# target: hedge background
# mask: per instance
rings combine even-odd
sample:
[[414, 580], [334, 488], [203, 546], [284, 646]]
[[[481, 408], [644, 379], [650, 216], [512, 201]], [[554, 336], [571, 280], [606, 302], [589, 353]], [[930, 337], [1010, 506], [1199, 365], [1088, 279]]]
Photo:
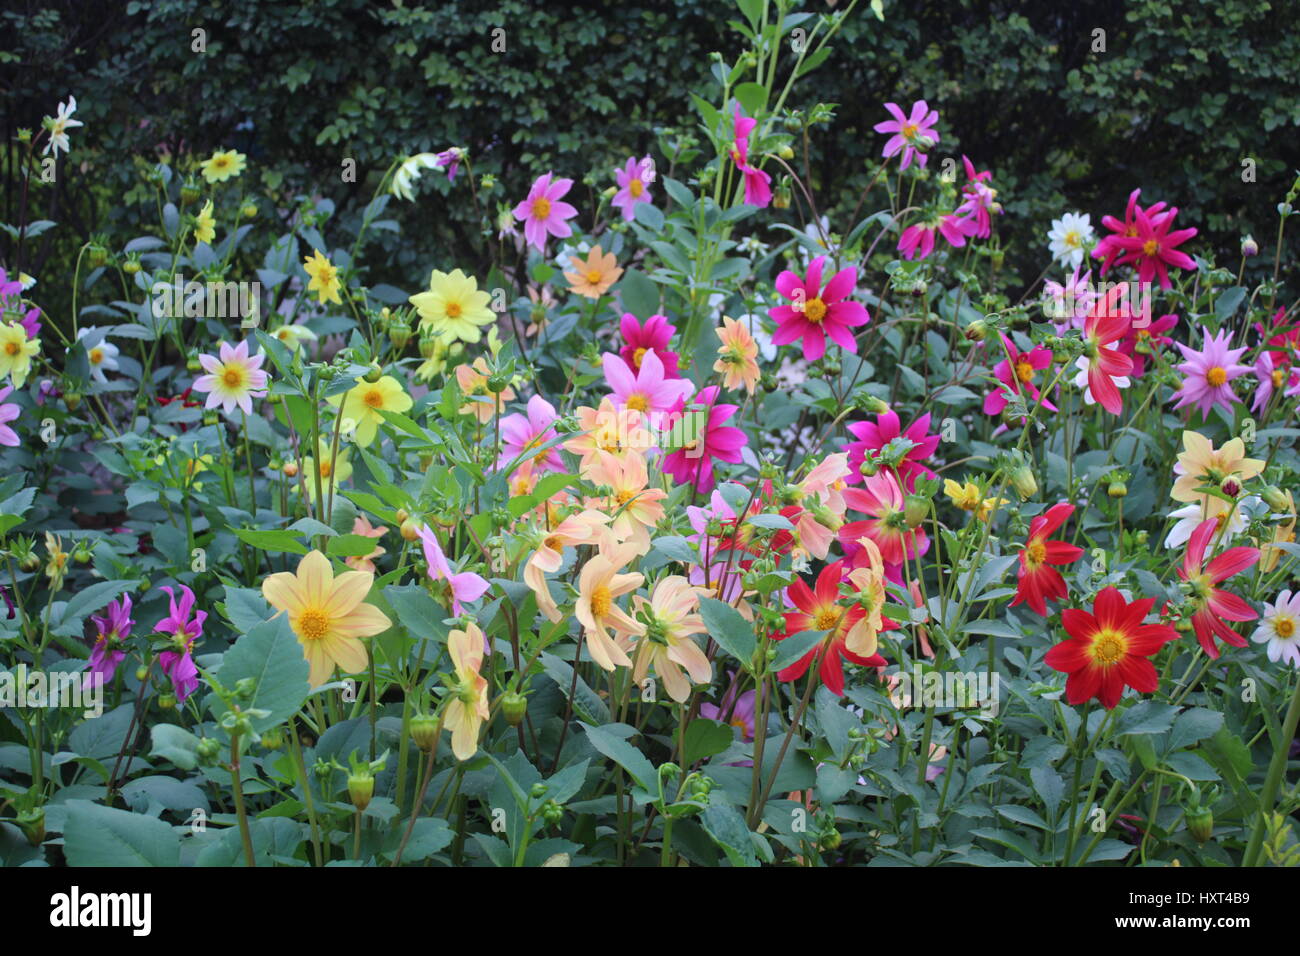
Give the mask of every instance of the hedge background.
[[[78, 246], [93, 233], [141, 214], [121, 197], [152, 200], [141, 175], [155, 155], [234, 146], [251, 156], [247, 186], [287, 207], [301, 194], [332, 197], [342, 215], [356, 217], [394, 156], [458, 144], [470, 147], [476, 173], [494, 172], [501, 183], [486, 202], [518, 201], [534, 175], [549, 169], [580, 178], [595, 168], [604, 189], [614, 164], [655, 147], [660, 132], [695, 128], [687, 91], [717, 96], [708, 75], [710, 50], [734, 60], [744, 40], [723, 24], [740, 16], [730, 2], [697, 0], [622, 3], [503, 0], [384, 4], [359, 0], [203, 2], [10, 2], [0, 16], [6, 43], [0, 58], [5, 133], [3, 221], [17, 220], [16, 135], [73, 93], [86, 127], [73, 131], [72, 172], [39, 199], [38, 215], [61, 223], [34, 243], [23, 269], [43, 276], [42, 303], [56, 311]], [[838, 103], [835, 123], [814, 130], [812, 174], [837, 231], [877, 162], [884, 139], [870, 128], [885, 115], [880, 103], [924, 97], [941, 112], [941, 155], [968, 153], [980, 169], [991, 168], [1007, 213], [998, 225], [1013, 271], [1030, 280], [1045, 266], [1048, 221], [1065, 210], [1120, 214], [1130, 189], [1181, 207], [1180, 223], [1201, 228], [1194, 251], [1236, 268], [1240, 234], [1251, 230], [1270, 256], [1275, 210], [1300, 166], [1300, 48], [1295, 31], [1297, 3], [1091, 0], [1016, 4], [974, 0], [886, 0], [883, 23], [862, 3], [836, 38], [834, 55], [797, 85], [790, 106]], [[484, 266], [488, 249], [463, 180], [449, 191], [442, 176], [426, 176], [420, 186], [440, 195], [390, 207], [404, 225], [366, 258], [380, 270], [368, 278], [415, 288], [433, 265]], [[341, 158], [357, 159], [358, 184], [340, 182]], [[191, 29], [207, 30], [207, 55], [191, 53]], [[505, 29], [506, 53], [489, 52], [493, 28]], [[1241, 161], [1256, 159], [1256, 183], [1243, 183]], [[1092, 53], [1095, 29], [1105, 30], [1106, 53]], [[13, 264], [8, 238], [0, 251]]]

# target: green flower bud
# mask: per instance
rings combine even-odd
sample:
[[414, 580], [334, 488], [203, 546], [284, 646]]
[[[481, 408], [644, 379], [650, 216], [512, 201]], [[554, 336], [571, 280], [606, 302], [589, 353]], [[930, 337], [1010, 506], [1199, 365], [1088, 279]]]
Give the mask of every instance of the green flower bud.
[[505, 695], [502, 700], [502, 709], [506, 722], [511, 726], [517, 726], [523, 721], [527, 711], [527, 699], [524, 695], [517, 692], [512, 692]]
[[364, 811], [371, 801], [374, 791], [374, 778], [367, 768], [360, 768], [349, 774], [347, 783], [350, 800], [355, 808], [359, 811]]

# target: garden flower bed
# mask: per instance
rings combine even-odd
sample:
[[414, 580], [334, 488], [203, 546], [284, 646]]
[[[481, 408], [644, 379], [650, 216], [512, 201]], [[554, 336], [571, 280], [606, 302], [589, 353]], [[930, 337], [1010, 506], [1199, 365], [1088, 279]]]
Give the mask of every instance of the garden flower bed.
[[[1243, 241], [1240, 261], [1218, 264], [1172, 196], [1134, 184], [1125, 208], [1071, 210], [1042, 225], [1039, 280], [1016, 285], [1004, 277], [997, 157], [946, 154], [944, 114], [926, 99], [881, 103], [875, 166], [853, 217], [830, 221], [806, 169], [807, 128], [835, 122], [833, 108], [800, 101], [798, 79], [826, 60], [844, 16], [882, 15], [880, 3], [816, 17], [744, 0], [732, 14], [749, 47], [695, 97], [698, 145], [672, 140], [593, 172], [579, 155], [513, 183], [478, 174], [465, 147], [402, 156], [360, 180], [370, 198], [352, 218], [316, 192], [273, 205], [255, 187], [259, 160], [232, 148], [147, 163], [149, 230], [85, 242], [72, 275], [26, 275], [22, 250], [59, 223], [42, 218], [42, 170], [63, 171], [94, 133], [71, 96], [24, 139], [27, 181], [0, 281], [0, 582], [0, 857], [7, 865], [408, 866], [1294, 865], [1299, 859], [1291, 759], [1300, 711], [1300, 548], [1295, 539], [1300, 336], [1284, 234], [1300, 182], [1279, 200], [1275, 247]], [[478, 211], [492, 260], [428, 262], [419, 288], [373, 282], [367, 257], [398, 203], [428, 204], [434, 176]], [[68, 315], [45, 311], [44, 290], [74, 289]], [[1246, 258], [1271, 257], [1270, 278], [1244, 283]]]

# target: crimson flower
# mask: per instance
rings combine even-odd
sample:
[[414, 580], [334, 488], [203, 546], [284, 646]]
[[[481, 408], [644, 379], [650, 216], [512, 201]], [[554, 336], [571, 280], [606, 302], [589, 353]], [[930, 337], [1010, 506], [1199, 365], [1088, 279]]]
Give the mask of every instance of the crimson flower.
[[1253, 547], [1233, 547], [1207, 563], [1206, 554], [1211, 538], [1219, 527], [1218, 519], [1210, 518], [1200, 524], [1192, 533], [1187, 545], [1182, 566], [1177, 569], [1179, 577], [1191, 585], [1191, 598], [1196, 608], [1192, 617], [1194, 631], [1201, 646], [1211, 659], [1217, 659], [1221, 652], [1213, 640], [1216, 635], [1231, 646], [1246, 647], [1248, 642], [1223, 621], [1252, 621], [1259, 616], [1242, 598], [1219, 589], [1215, 585], [1258, 563], [1260, 551]]
[[1078, 361], [1086, 376], [1086, 382], [1092, 398], [1112, 414], [1119, 415], [1122, 411], [1122, 398], [1114, 378], [1129, 376], [1133, 366], [1132, 359], [1121, 351], [1117, 344], [1129, 331], [1131, 323], [1124, 301], [1128, 291], [1126, 283], [1119, 283], [1095, 302], [1084, 322], [1083, 333], [1085, 352]]
[[1052, 565], [1069, 565], [1085, 554], [1082, 548], [1057, 540], [1047, 540], [1074, 513], [1075, 505], [1061, 502], [1031, 520], [1026, 544], [1019, 553], [1019, 564], [1017, 594], [1010, 606], [1024, 603], [1041, 616], [1047, 617], [1046, 599], [1063, 600], [1069, 595], [1065, 579]]
[[1114, 246], [1127, 253], [1118, 260], [1119, 264], [1131, 263], [1137, 266], [1140, 281], [1147, 283], [1157, 276], [1162, 289], [1168, 289], [1171, 285], [1168, 275], [1168, 266], [1191, 270], [1196, 268], [1194, 259], [1174, 248], [1197, 234], [1197, 228], [1169, 231], [1178, 211], [1176, 207], [1156, 216], [1138, 207], [1134, 209], [1136, 235], [1115, 238]]
[[691, 409], [687, 409], [685, 399], [679, 399], [667, 417], [669, 434], [682, 436], [683, 446], [663, 457], [662, 471], [673, 476], [677, 483], [691, 483], [698, 491], [707, 492], [714, 488], [713, 459], [733, 463], [741, 461], [740, 449], [746, 445], [747, 437], [742, 429], [724, 424], [739, 410], [735, 404], [717, 403], [719, 386], [711, 386], [702, 390], [690, 402]]
[[821, 641], [799, 660], [778, 672], [778, 678], [783, 681], [797, 680], [805, 674], [812, 663], [820, 658], [819, 674], [823, 684], [836, 696], [842, 696], [844, 689], [843, 658], [862, 666], [884, 667], [888, 662], [878, 654], [865, 658], [848, 650], [845, 641], [850, 630], [867, 612], [857, 602], [846, 607], [840, 605], [840, 586], [844, 570], [842, 561], [825, 566], [819, 574], [814, 588], [810, 589], [800, 577], [787, 588], [787, 595], [798, 610], [785, 613], [785, 632], [774, 636], [777, 641], [805, 631], [831, 631], [828, 647], [826, 640]]
[[896, 469], [906, 491], [913, 491], [918, 475], [934, 479], [936, 474], [921, 462], [934, 454], [940, 444], [940, 435], [927, 435], [931, 417], [929, 413], [922, 415], [904, 429], [896, 412], [888, 410], [876, 416], [876, 423], [866, 421], [849, 424], [846, 429], [859, 440], [845, 445], [850, 473], [847, 480], [855, 484], [863, 480], [860, 470], [868, 451], [879, 451], [896, 438], [903, 437], [914, 443], [899, 463]]
[[1158, 674], [1150, 658], [1167, 642], [1177, 638], [1177, 632], [1167, 625], [1142, 624], [1155, 602], [1152, 597], [1127, 603], [1118, 589], [1108, 586], [1096, 596], [1092, 613], [1072, 608], [1062, 611], [1062, 624], [1071, 638], [1049, 649], [1044, 660], [1050, 667], [1068, 674], [1065, 698], [1074, 706], [1094, 697], [1108, 710], [1116, 706], [1126, 685], [1142, 693], [1151, 693], [1158, 689]]

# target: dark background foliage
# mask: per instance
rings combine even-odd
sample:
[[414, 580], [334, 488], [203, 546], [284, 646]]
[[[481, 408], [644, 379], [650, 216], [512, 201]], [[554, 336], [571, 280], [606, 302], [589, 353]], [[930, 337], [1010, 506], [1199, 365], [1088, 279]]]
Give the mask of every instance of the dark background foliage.
[[[19, 197], [14, 137], [73, 93], [87, 127], [74, 131], [71, 161], [56, 186], [37, 194], [35, 216], [60, 222], [24, 253], [23, 269], [42, 274], [46, 298], [62, 295], [53, 276], [69, 271], [80, 243], [96, 232], [145, 225], [153, 201], [141, 177], [156, 156], [234, 147], [248, 153], [253, 169], [240, 184], [286, 208], [299, 194], [329, 196], [353, 219], [395, 155], [468, 145], [476, 173], [494, 172], [501, 184], [482, 198], [485, 215], [520, 197], [534, 176], [548, 169], [580, 179], [595, 174], [578, 196], [580, 209], [611, 181], [610, 168], [633, 152], [655, 151], [662, 132], [696, 128], [687, 92], [717, 97], [709, 73], [710, 50], [734, 60], [744, 40], [723, 24], [740, 16], [730, 2], [695, 0], [619, 3], [503, 0], [401, 5], [363, 0], [88, 2], [9, 2], [0, 22], [6, 42], [0, 62], [5, 137], [3, 220], [17, 221]], [[838, 232], [879, 159], [881, 102], [925, 98], [941, 112], [939, 155], [969, 154], [979, 169], [990, 168], [1007, 212], [997, 224], [1012, 272], [1030, 280], [1047, 264], [1045, 234], [1051, 218], [1069, 210], [1121, 214], [1128, 191], [1141, 185], [1145, 202], [1162, 199], [1182, 209], [1179, 222], [1203, 230], [1191, 250], [1235, 267], [1240, 234], [1253, 231], [1269, 253], [1275, 212], [1300, 163], [1300, 41], [1293, 32], [1297, 3], [1091, 0], [1018, 4], [980, 0], [886, 0], [882, 23], [862, 4], [836, 38], [833, 56], [798, 84], [789, 106], [838, 103], [835, 122], [814, 128], [810, 169], [815, 187]], [[464, 183], [426, 174], [419, 203], [401, 206], [402, 234], [383, 234], [370, 280], [417, 286], [432, 265], [478, 267], [487, 261], [487, 236]], [[358, 161], [358, 184], [341, 182], [342, 159]], [[195, 28], [206, 30], [207, 54], [190, 50]], [[504, 29], [505, 53], [490, 52], [494, 29]], [[1255, 183], [1241, 180], [1246, 157], [1256, 160]], [[2, 257], [12, 269], [14, 251], [6, 238]], [[1103, 29], [1105, 53], [1092, 50]]]

